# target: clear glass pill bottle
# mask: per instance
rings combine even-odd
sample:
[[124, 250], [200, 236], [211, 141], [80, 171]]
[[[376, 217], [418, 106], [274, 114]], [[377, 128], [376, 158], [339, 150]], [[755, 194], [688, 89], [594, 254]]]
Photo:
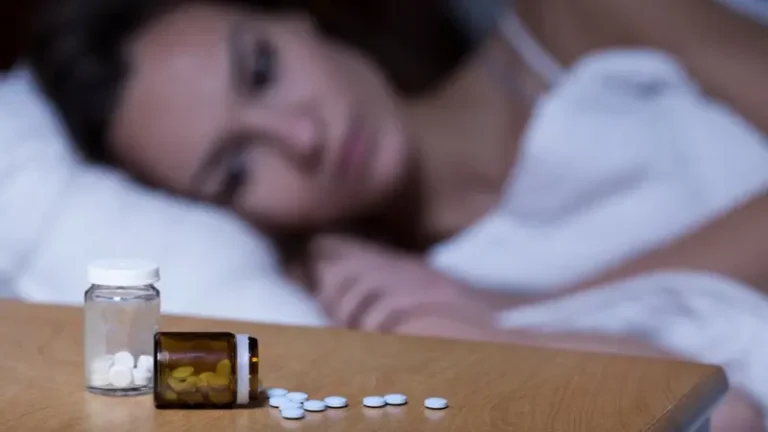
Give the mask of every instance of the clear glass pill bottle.
[[84, 295], [84, 352], [86, 389], [93, 393], [114, 396], [130, 396], [152, 393], [154, 369], [154, 334], [158, 331], [161, 312], [160, 305], [160, 292], [154, 285], [160, 279], [158, 266], [151, 262], [132, 259], [108, 259], [96, 261], [88, 265], [87, 275], [90, 286]]
[[259, 355], [257, 339], [244, 334], [237, 334], [222, 332], [160, 332], [155, 335], [155, 362], [154, 399], [156, 408], [232, 408], [238, 405], [247, 405], [258, 398], [259, 390]]

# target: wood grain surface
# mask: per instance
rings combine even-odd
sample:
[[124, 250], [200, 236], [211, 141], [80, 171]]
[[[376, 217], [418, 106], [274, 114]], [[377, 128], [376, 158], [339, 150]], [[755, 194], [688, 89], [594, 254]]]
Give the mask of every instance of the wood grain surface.
[[[163, 330], [212, 331], [219, 330], [249, 333], [260, 339], [262, 377], [266, 385], [304, 391], [316, 398], [339, 394], [350, 399], [350, 408], [309, 414], [303, 421], [283, 420], [275, 409], [265, 407], [216, 411], [158, 411], [153, 408], [151, 397], [114, 398], [85, 394], [83, 383], [81, 309], [33, 305], [0, 301], [0, 343], [4, 349], [0, 362], [0, 431], [107, 431], [111, 432], [134, 431], [255, 431], [306, 430], [333, 432], [412, 431], [620, 432], [671, 431], [704, 418], [728, 386], [721, 368], [666, 360], [623, 357], [525, 347], [360, 333], [342, 330], [295, 328], [164, 316]], [[361, 408], [361, 397], [391, 392], [407, 393], [411, 401], [407, 406], [379, 409]], [[430, 396], [447, 397], [451, 406], [445, 411], [424, 410], [423, 399]]]

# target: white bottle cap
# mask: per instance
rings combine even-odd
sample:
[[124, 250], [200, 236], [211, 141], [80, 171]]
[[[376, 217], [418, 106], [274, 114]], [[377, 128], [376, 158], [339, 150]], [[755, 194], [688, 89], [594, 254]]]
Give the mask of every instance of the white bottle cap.
[[160, 280], [158, 264], [148, 261], [133, 259], [106, 259], [95, 261], [88, 265], [87, 270], [87, 274], [88, 282], [95, 285], [116, 286], [139, 286], [153, 284]]

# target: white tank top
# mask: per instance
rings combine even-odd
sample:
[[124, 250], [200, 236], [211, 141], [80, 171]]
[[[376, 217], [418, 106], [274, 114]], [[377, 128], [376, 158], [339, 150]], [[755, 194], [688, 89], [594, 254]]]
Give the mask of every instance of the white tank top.
[[[551, 86], [557, 83], [564, 72], [564, 68], [543, 46], [536, 38], [511, 7], [505, 7], [498, 22], [499, 28], [505, 39], [532, 70], [539, 75]], [[768, 26], [768, 0], [715, 0], [720, 3], [746, 16], [764, 24]]]
[[768, 25], [768, 0], [716, 0], [720, 3], [759, 22], [765, 25]]

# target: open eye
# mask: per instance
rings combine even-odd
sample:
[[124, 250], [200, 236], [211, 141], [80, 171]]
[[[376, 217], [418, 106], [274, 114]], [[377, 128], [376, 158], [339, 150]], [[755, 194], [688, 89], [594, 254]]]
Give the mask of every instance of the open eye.
[[272, 82], [275, 68], [276, 56], [273, 45], [265, 39], [259, 39], [256, 43], [254, 48], [253, 57], [251, 61], [251, 69], [248, 75], [250, 90], [256, 92], [263, 90]]
[[248, 181], [249, 175], [249, 167], [246, 158], [242, 152], [233, 152], [225, 159], [225, 170], [220, 189], [216, 194], [215, 201], [221, 204], [231, 204], [234, 200], [244, 184]]

